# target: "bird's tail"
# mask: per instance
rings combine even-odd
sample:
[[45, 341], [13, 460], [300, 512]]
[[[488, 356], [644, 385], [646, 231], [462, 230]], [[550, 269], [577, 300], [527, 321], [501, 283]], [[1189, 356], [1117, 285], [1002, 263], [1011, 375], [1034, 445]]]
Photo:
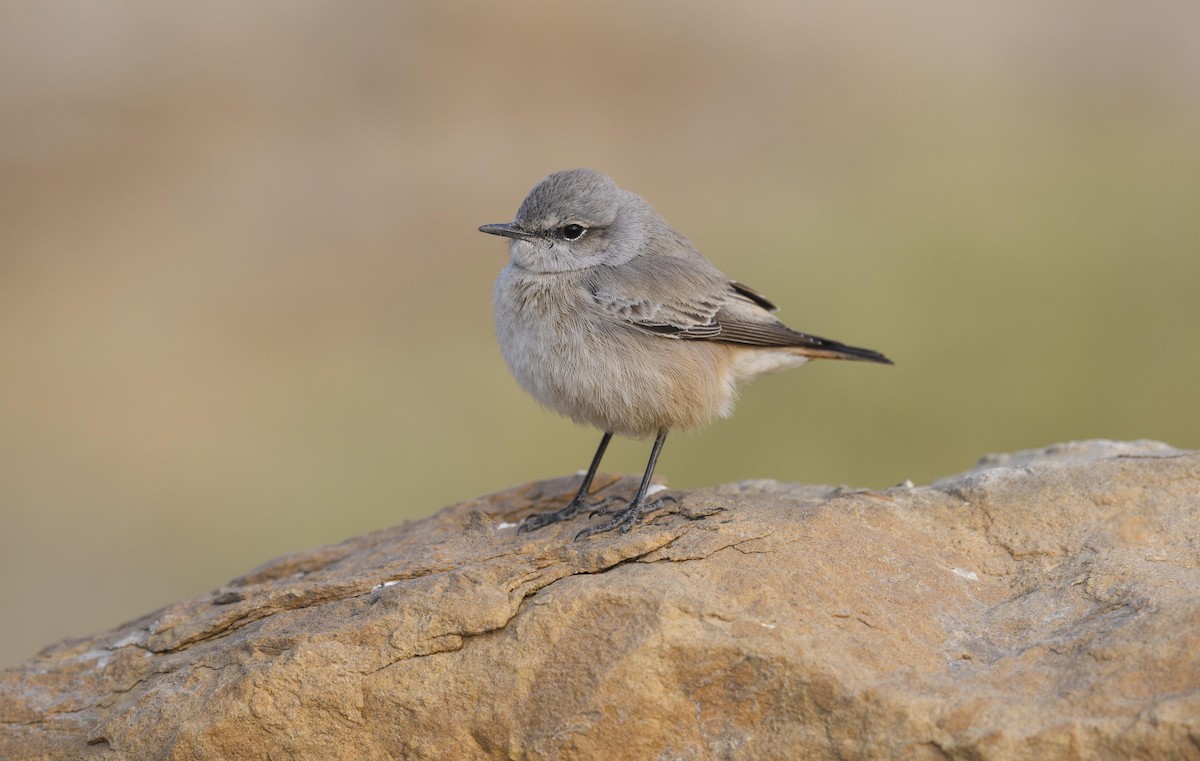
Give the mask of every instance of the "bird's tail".
[[680, 337], [707, 340], [759, 349], [783, 349], [802, 357], [865, 361], [891, 365], [892, 361], [878, 352], [799, 332], [764, 314], [765, 319], [739, 319], [733, 315], [718, 312], [716, 330], [712, 332], [679, 334]]
[[851, 346], [835, 341], [796, 332], [797, 339], [788, 348], [800, 355], [813, 358], [864, 361], [890, 365], [895, 364], [881, 353], [873, 350]]

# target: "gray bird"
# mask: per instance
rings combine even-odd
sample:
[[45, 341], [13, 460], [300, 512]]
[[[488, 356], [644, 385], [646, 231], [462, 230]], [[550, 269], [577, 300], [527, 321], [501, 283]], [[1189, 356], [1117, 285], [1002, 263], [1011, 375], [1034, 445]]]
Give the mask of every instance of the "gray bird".
[[636, 497], [605, 524], [580, 531], [576, 539], [615, 529], [625, 532], [671, 497], [647, 501], [647, 491], [668, 430], [695, 428], [732, 413], [738, 384], [763, 374], [798, 366], [813, 358], [844, 359], [893, 364], [883, 354], [794, 331], [771, 315], [777, 308], [763, 295], [726, 277], [637, 195], [619, 188], [611, 178], [590, 169], [572, 169], [551, 174], [533, 188], [510, 223], [483, 225], [479, 231], [509, 238], [510, 261], [497, 278], [493, 293], [496, 331], [502, 353], [517, 382], [542, 405], [578, 422], [605, 432], [576, 496], [563, 509], [529, 516], [519, 530], [528, 531], [571, 518], [583, 508], [591, 484], [613, 433], [635, 438], [657, 436]]

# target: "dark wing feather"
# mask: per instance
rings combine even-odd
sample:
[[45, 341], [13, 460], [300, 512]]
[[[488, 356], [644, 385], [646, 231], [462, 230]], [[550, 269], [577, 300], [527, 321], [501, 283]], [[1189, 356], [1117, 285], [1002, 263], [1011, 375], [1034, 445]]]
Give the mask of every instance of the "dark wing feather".
[[760, 293], [745, 285], [734, 281], [730, 281], [729, 285], [736, 294], [756, 304], [769, 312], [774, 312], [778, 310], [777, 306]]

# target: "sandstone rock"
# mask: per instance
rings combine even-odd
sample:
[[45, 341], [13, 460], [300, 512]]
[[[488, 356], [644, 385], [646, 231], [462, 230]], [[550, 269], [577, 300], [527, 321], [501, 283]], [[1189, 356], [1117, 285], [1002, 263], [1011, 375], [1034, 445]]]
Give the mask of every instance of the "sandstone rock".
[[[975, 471], [925, 487], [867, 491], [753, 482], [679, 494], [680, 502], [634, 532], [570, 541], [585, 519], [520, 536], [512, 525], [532, 509], [569, 498], [575, 479], [540, 482], [447, 508], [426, 519], [273, 561], [207, 595], [184, 601], [99, 636], [58, 644], [0, 678], [0, 757], [7, 759], [439, 759], [959, 758], [963, 759], [1200, 758], [1200, 454], [1153, 443], [1084, 442], [983, 460]], [[633, 491], [633, 480], [607, 480], [605, 493]]]

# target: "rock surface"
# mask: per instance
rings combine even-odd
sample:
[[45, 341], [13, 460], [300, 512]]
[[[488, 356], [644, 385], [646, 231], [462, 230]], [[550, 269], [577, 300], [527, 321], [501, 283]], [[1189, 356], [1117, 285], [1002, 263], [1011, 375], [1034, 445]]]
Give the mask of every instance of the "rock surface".
[[[426, 519], [272, 561], [208, 595], [186, 600], [99, 636], [58, 644], [0, 677], [0, 757], [7, 759], [420, 759], [959, 758], [963, 759], [1200, 758], [1200, 454], [1153, 443], [1085, 442], [986, 459], [972, 472], [920, 488], [904, 486], [878, 492], [753, 482], [677, 494], [679, 502], [629, 534], [570, 541], [586, 519], [519, 536], [512, 525], [529, 512], [569, 498], [575, 478], [536, 483], [447, 508]], [[629, 493], [634, 482], [608, 478], [605, 493]]]

